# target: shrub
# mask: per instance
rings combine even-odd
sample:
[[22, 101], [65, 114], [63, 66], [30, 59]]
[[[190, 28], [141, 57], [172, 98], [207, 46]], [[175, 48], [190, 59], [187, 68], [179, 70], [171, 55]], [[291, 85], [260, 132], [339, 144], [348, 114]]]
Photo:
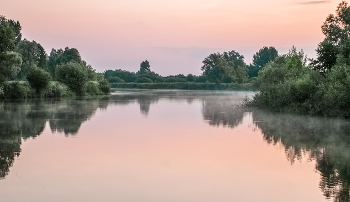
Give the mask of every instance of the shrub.
[[126, 82], [122, 79], [116, 76], [108, 78], [108, 81], [112, 83], [124, 83]]
[[29, 83], [27, 82], [9, 81], [10, 82], [5, 82], [3, 85], [3, 96], [7, 99], [22, 99], [30, 97], [31, 93], [31, 91]]
[[58, 97], [72, 97], [76, 95], [64, 84], [56, 81], [51, 81], [45, 93], [44, 94], [45, 97], [51, 97], [49, 98]]
[[43, 90], [47, 88], [50, 82], [51, 77], [50, 77], [49, 73], [42, 69], [36, 67], [31, 69], [30, 69], [27, 75], [26, 74], [26, 78], [32, 88], [36, 90], [36, 94], [39, 96], [40, 96]]
[[145, 77], [140, 77], [142, 78], [139, 78], [134, 82], [139, 83], [152, 83], [154, 82], [150, 79]]
[[87, 81], [86, 88], [86, 93], [89, 95], [101, 95], [102, 93], [100, 89], [99, 88], [99, 83], [95, 81], [89, 81], [88, 83]]
[[56, 68], [56, 76], [57, 80], [63, 83], [69, 87], [72, 91], [78, 95], [84, 95], [86, 90], [86, 83], [88, 80], [88, 73], [85, 67], [79, 63], [72, 62], [65, 64], [61, 65]]
[[110, 90], [111, 86], [110, 83], [106, 80], [104, 79], [99, 81], [98, 82], [98, 87], [101, 92], [105, 94], [109, 94], [111, 89]]

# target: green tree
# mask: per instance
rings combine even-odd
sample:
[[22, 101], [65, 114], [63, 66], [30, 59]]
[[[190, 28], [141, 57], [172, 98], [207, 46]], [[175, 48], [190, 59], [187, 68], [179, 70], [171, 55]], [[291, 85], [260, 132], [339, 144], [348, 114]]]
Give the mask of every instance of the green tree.
[[278, 51], [273, 47], [264, 47], [261, 49], [253, 55], [253, 65], [258, 67], [260, 69], [264, 67], [267, 63], [275, 59], [278, 55]]
[[140, 65], [140, 72], [149, 72], [150, 70], [150, 66], [149, 61], [145, 60], [146, 61], [142, 61]]
[[29, 69], [34, 65], [42, 69], [46, 70], [47, 56], [47, 55], [43, 47], [38, 43], [34, 41], [31, 42], [25, 39], [21, 41], [20, 41], [17, 46], [16, 48], [16, 52], [20, 54], [22, 59], [21, 71], [18, 73], [17, 78], [19, 79], [23, 79], [26, 75]]
[[21, 38], [21, 32], [20, 34], [21, 27], [19, 23], [12, 20], [7, 20], [4, 16], [0, 16], [0, 83], [2, 83], [8, 79], [15, 76], [19, 72], [22, 61], [20, 55], [14, 52], [13, 52], [17, 44]]
[[273, 47], [264, 47], [261, 49], [253, 55], [253, 64], [248, 66], [248, 71], [249, 77], [256, 77], [258, 76], [258, 72], [269, 62], [274, 60], [278, 55], [278, 51]]
[[0, 53], [2, 53], [8, 51], [13, 51], [18, 43], [21, 39], [21, 26], [19, 22], [18, 21], [16, 22], [12, 20], [8, 19], [7, 19], [3, 16], [0, 15]]
[[31, 68], [26, 76], [26, 78], [32, 88], [36, 90], [36, 94], [40, 97], [43, 90], [47, 88], [48, 88], [51, 78], [49, 73], [44, 70], [34, 66], [34, 67]]
[[319, 44], [317, 50], [316, 48], [317, 58], [311, 62], [314, 68], [322, 72], [324, 72], [330, 69], [337, 64], [345, 64], [350, 65], [350, 28], [350, 10], [347, 2], [343, 1], [337, 6], [336, 14], [330, 14], [326, 19], [322, 27], [322, 31], [325, 36], [324, 41]]
[[7, 80], [12, 78], [16, 76], [20, 70], [20, 65], [22, 64], [22, 60], [19, 54], [11, 51], [5, 51], [7, 52], [0, 53], [0, 84]]
[[[226, 81], [232, 81], [239, 82], [243, 81], [247, 74], [246, 64], [244, 62], [244, 57], [235, 51], [228, 51], [230, 52], [219, 53], [215, 53], [211, 54], [202, 61], [203, 65], [200, 69], [203, 71], [203, 75], [207, 77], [210, 82], [220, 83]], [[244, 69], [246, 71], [241, 71]]]
[[51, 75], [54, 76], [56, 67], [62, 64], [66, 64], [70, 62], [80, 63], [85, 65], [86, 67], [86, 63], [82, 61], [82, 59], [78, 50], [74, 48], [71, 48], [67, 47], [63, 50], [64, 49], [52, 49], [52, 50], [49, 57], [47, 65], [48, 65], [48, 69]]
[[88, 73], [86, 69], [82, 64], [75, 62], [72, 62], [68, 63], [57, 66], [55, 74], [57, 80], [65, 84], [75, 93], [80, 96], [85, 94], [85, 91], [86, 83], [88, 80]]

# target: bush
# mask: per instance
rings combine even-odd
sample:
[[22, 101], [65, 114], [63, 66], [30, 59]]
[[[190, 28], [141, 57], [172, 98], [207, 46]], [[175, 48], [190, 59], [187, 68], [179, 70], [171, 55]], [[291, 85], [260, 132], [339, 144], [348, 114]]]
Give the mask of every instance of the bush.
[[89, 81], [88, 83], [87, 81], [86, 88], [86, 93], [89, 95], [99, 95], [103, 94], [99, 88], [99, 83], [95, 81]]
[[45, 93], [44, 94], [45, 97], [51, 97], [49, 98], [58, 97], [72, 97], [76, 95], [64, 84], [56, 81], [51, 81]]
[[101, 92], [105, 94], [109, 94], [111, 89], [110, 90], [111, 86], [110, 83], [106, 80], [104, 79], [99, 81], [98, 82], [98, 87]]
[[124, 80], [119, 78], [120, 77], [115, 76], [113, 77], [108, 78], [108, 81], [112, 83], [125, 83], [125, 81]]
[[31, 69], [30, 69], [27, 75], [26, 74], [26, 78], [32, 88], [36, 90], [36, 94], [39, 96], [40, 96], [43, 90], [47, 88], [50, 82], [51, 77], [50, 77], [49, 73], [42, 69], [36, 67]]
[[79, 63], [71, 62], [66, 64], [61, 65], [56, 68], [56, 73], [55, 73], [57, 80], [63, 83], [69, 87], [73, 92], [80, 96], [85, 94], [86, 88], [86, 84], [88, 80], [88, 73], [85, 67]]
[[31, 91], [29, 83], [27, 82], [9, 81], [10, 82], [5, 82], [3, 85], [3, 96], [7, 99], [23, 99], [27, 98], [31, 96]]
[[152, 83], [154, 82], [150, 79], [145, 77], [140, 77], [142, 78], [139, 78], [134, 82], [139, 83]]

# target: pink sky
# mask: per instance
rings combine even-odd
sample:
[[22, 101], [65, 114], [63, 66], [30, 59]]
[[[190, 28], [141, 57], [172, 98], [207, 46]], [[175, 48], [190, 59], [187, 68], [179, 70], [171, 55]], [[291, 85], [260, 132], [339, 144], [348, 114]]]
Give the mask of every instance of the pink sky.
[[264, 46], [274, 46], [282, 53], [286, 53], [293, 45], [304, 50], [308, 56], [315, 57], [314, 50], [323, 37], [320, 27], [328, 15], [335, 12], [336, 7], [341, 1], [282, 0], [178, 0], [174, 1], [166, 0], [51, 0], [1, 0], [0, 14], [21, 22], [23, 36], [28, 39], [37, 41], [46, 49], [49, 55], [52, 48], [62, 48], [66, 47], [77, 48], [85, 60], [100, 72], [109, 69], [125, 69], [131, 71], [138, 71], [141, 60], [150, 60], [151, 70], [164, 75], [184, 73], [200, 74], [201, 61], [210, 53], [235, 50], [246, 57], [246, 63], [250, 63], [254, 53]]

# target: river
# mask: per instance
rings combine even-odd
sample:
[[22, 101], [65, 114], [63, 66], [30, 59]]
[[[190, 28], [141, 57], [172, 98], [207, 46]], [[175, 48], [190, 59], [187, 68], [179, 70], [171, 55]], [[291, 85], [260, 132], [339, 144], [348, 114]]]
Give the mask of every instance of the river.
[[255, 92], [233, 91], [189, 91], [167, 90], [118, 90], [109, 96], [89, 98], [53, 100], [0, 101], [0, 193], [1, 201], [17, 202], [94, 202], [98, 201], [105, 202], [191, 202], [235, 201], [244, 202], [270, 202], [350, 201], [350, 125], [348, 120], [323, 118], [266, 112], [261, 110], [243, 107], [242, 102], [245, 97], [252, 97]]

